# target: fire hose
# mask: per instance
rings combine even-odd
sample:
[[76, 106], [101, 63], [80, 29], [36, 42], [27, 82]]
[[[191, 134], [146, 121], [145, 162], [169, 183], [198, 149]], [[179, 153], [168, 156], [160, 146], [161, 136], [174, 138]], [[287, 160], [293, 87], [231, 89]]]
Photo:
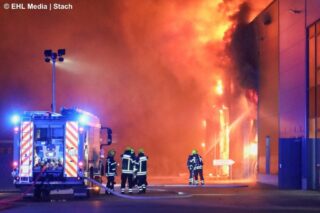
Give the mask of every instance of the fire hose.
[[[151, 200], [168, 199], [187, 198], [193, 197], [191, 196], [193, 195], [180, 192], [174, 195], [160, 196], [152, 196], [148, 197], [144, 196], [137, 196], [121, 194], [121, 193], [111, 190], [108, 188], [103, 184], [95, 180], [90, 178], [84, 177], [86, 180], [104, 189], [109, 193], [118, 197], [134, 200]], [[155, 189], [153, 191], [166, 191], [164, 190], [159, 190]], [[151, 189], [148, 191], [152, 191], [153, 190]]]
[[[104, 189], [111, 194], [115, 195], [115, 196], [127, 199], [136, 200], [152, 200], [167, 199], [188, 198], [192, 197], [192, 195], [181, 192], [176, 193], [175, 195], [159, 196], [152, 196], [148, 197], [144, 196], [135, 196], [122, 194], [118, 192], [111, 190], [108, 188], [103, 184], [95, 180], [90, 178], [84, 177], [86, 180]], [[27, 190], [20, 194], [20, 195], [5, 199], [0, 200], [0, 210], [8, 208], [12, 203], [20, 200], [34, 188], [35, 184], [39, 179], [43, 173], [46, 169], [46, 167], [43, 167], [41, 171], [38, 175], [33, 182], [33, 183]], [[165, 191], [167, 190], [161, 189], [149, 189], [149, 191]]]

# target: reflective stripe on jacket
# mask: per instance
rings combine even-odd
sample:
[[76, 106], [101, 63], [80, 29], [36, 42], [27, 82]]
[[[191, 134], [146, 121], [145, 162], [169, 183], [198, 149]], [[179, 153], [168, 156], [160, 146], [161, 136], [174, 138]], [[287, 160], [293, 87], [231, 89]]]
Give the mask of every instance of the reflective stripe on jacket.
[[137, 167], [138, 165], [137, 175], [146, 175], [147, 173], [147, 165], [148, 157], [141, 153], [140, 153], [137, 158]]
[[106, 176], [115, 176], [116, 174], [116, 170], [117, 164], [113, 157], [107, 157], [106, 166]]
[[134, 165], [135, 163], [133, 157], [130, 152], [126, 151], [122, 156], [121, 154], [122, 164], [122, 173], [129, 174], [133, 174], [134, 169]]

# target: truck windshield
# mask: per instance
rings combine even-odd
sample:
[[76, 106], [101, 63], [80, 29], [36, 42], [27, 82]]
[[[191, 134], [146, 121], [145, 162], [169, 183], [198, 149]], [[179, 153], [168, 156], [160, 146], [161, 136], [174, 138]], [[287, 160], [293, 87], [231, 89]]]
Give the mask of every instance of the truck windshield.
[[63, 161], [64, 139], [64, 130], [63, 126], [49, 126], [43, 127], [39, 126], [38, 128], [37, 125], [35, 129], [34, 154], [34, 170], [40, 169], [44, 166], [46, 166], [48, 170], [62, 170]]

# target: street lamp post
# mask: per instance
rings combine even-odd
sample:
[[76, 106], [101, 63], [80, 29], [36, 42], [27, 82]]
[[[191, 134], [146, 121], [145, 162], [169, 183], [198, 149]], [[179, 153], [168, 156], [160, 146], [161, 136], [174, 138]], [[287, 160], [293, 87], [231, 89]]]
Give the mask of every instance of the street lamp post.
[[52, 112], [55, 112], [56, 110], [56, 96], [55, 92], [56, 88], [56, 68], [55, 64], [58, 58], [59, 63], [64, 61], [64, 58], [61, 56], [65, 55], [65, 49], [58, 49], [58, 51], [57, 53], [52, 51], [53, 50], [49, 49], [44, 51], [45, 61], [45, 62], [50, 63], [48, 62], [52, 61], [52, 101], [51, 108]]

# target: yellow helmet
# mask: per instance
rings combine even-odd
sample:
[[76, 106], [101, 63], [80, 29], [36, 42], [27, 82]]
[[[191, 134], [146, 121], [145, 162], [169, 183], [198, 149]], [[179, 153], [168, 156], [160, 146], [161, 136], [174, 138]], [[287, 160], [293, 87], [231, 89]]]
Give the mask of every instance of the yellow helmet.
[[138, 152], [140, 153], [144, 153], [144, 149], [140, 148]]
[[197, 150], [195, 149], [193, 149], [192, 152], [192, 154], [197, 154]]
[[127, 151], [131, 151], [131, 147], [127, 146], [125, 150]]
[[109, 150], [108, 152], [108, 156], [114, 156], [115, 155], [115, 151], [113, 150]]

